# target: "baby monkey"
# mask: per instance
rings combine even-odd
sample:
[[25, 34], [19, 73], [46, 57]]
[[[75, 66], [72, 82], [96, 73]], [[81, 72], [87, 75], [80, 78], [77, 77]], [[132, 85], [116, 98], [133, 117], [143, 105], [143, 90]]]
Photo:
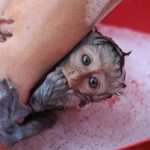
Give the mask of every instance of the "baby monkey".
[[[119, 95], [126, 86], [124, 83], [125, 79], [125, 72], [124, 65], [125, 57], [131, 53], [124, 53], [113, 40], [96, 32], [90, 32], [81, 42], [74, 47], [71, 53], [67, 56], [51, 70], [49, 71], [47, 75], [39, 84], [33, 91], [31, 96], [27, 105], [20, 104], [18, 100], [19, 98], [14, 86], [12, 82], [3, 78], [0, 78], [0, 133], [1, 141], [7, 146], [11, 146], [20, 141], [24, 139], [32, 136], [38, 133], [42, 130], [51, 127], [55, 122], [56, 117], [52, 113], [61, 108], [83, 107], [87, 104], [101, 101], [102, 100], [110, 98], [114, 95]], [[25, 118], [25, 123], [21, 125], [17, 124], [17, 120], [22, 117]]]

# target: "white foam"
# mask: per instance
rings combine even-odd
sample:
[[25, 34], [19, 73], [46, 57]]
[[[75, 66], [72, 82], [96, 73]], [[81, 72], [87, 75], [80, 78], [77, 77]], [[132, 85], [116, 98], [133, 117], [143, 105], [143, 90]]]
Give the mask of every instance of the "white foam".
[[111, 37], [127, 52], [132, 50], [132, 54], [128, 57], [126, 61], [127, 79], [127, 83], [126, 94], [119, 98], [113, 98], [108, 102], [104, 102], [92, 105], [84, 108], [80, 110], [64, 112], [59, 118], [58, 121], [54, 127], [34, 137], [24, 141], [14, 147], [13, 150], [30, 150], [28, 149], [37, 150], [79, 150], [105, 150], [112, 149], [124, 146], [144, 139], [150, 137], [150, 129], [149, 131], [150, 123], [150, 101], [149, 97], [150, 89], [150, 77], [147, 73], [150, 69], [150, 50], [149, 52], [150, 44], [150, 35], [145, 34], [126, 29], [121, 29], [114, 27], [98, 26], [102, 33]]

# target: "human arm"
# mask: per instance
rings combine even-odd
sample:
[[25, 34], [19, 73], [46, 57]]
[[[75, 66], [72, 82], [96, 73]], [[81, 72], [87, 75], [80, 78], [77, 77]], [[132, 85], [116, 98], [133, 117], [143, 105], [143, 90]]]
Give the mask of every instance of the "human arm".
[[[78, 1], [62, 0], [63, 1], [55, 0], [53, 1], [47, 0], [45, 4], [45, 0], [32, 0], [32, 2], [29, 0], [23, 1], [17, 0], [13, 0], [6, 10], [6, 14], [12, 18], [15, 21], [12, 27], [13, 33], [13, 37], [6, 42], [0, 45], [0, 75], [7, 78], [10, 78], [14, 84], [20, 97], [20, 100], [25, 103], [28, 99], [29, 93], [35, 84], [43, 75], [50, 68], [57, 62], [66, 54], [67, 54], [78, 41], [90, 31], [97, 20], [100, 16], [101, 12], [106, 6], [110, 5], [109, 0], [106, 0], [106, 2], [100, 10], [96, 12], [92, 19], [90, 19], [91, 24], [87, 23], [88, 9], [91, 10], [87, 6], [92, 6], [88, 0], [82, 0], [84, 1], [76, 0]], [[115, 0], [110, 3], [118, 2], [118, 0]], [[102, 2], [98, 2], [99, 5]]]

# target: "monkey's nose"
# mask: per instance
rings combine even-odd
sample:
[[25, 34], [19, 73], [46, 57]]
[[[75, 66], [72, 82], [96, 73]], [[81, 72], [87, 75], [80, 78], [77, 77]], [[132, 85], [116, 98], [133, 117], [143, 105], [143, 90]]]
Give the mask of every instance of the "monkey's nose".
[[69, 74], [71, 75], [69, 76], [74, 76], [76, 73], [76, 71], [72, 70], [70, 70]]
[[77, 81], [78, 75], [79, 74], [75, 71], [73, 70], [69, 72], [70, 78], [71, 79], [75, 81]]
[[71, 76], [68, 83], [69, 84], [69, 88], [75, 89], [76, 85], [77, 87], [78, 80], [77, 76]]

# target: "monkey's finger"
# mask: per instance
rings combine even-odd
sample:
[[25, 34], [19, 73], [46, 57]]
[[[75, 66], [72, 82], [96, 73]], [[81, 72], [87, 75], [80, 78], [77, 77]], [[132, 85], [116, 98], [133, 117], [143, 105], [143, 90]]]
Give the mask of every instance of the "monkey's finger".
[[0, 23], [6, 23], [11, 24], [15, 21], [14, 20], [7, 16], [1, 14], [0, 17]]
[[0, 77], [0, 88], [1, 90], [5, 90], [9, 91], [9, 87], [6, 79], [2, 77]]
[[52, 96], [53, 99], [55, 99], [59, 97], [63, 96], [66, 91], [65, 89], [63, 93], [63, 91], [60, 93], [54, 93]]
[[0, 32], [0, 42], [5, 42], [6, 41], [6, 37]]
[[53, 78], [57, 75], [59, 75], [63, 73], [59, 71], [54, 71], [50, 73], [49, 73], [46, 78], [45, 81], [46, 83], [49, 79], [49, 81], [53, 79], [51, 78]]
[[62, 70], [60, 69], [62, 68], [56, 68], [55, 72], [54, 70], [54, 75], [56, 75], [63, 74]]
[[10, 25], [4, 24], [2, 25], [0, 25], [0, 31], [1, 35], [2, 35], [6, 37], [11, 37], [12, 35], [12, 31], [10, 27], [8, 26]]
[[56, 71], [62, 73], [62, 69], [58, 67], [57, 66]]
[[12, 121], [17, 121], [22, 118], [24, 118], [29, 115], [32, 111], [32, 109], [28, 106], [24, 106], [18, 103], [18, 105], [16, 105], [16, 109], [14, 113], [14, 116]]
[[8, 83], [9, 89], [12, 95], [13, 102], [17, 102], [19, 98], [19, 96], [16, 90], [16, 89], [11, 81], [9, 79]]
[[52, 81], [55, 82], [61, 79], [62, 78], [64, 78], [64, 75], [62, 74], [58, 74], [52, 77]]
[[8, 78], [7, 83], [8, 85], [10, 90], [15, 90], [16, 91], [15, 87], [11, 80], [9, 79]]
[[54, 72], [55, 75], [63, 74], [61, 70], [62, 69], [56, 69]]
[[1, 30], [0, 33], [1, 31], [1, 35], [3, 35], [5, 41], [6, 39], [6, 37], [12, 37], [13, 34], [12, 33], [11, 29], [6, 29], [8, 30]]
[[65, 88], [67, 91], [69, 88], [67, 83], [64, 79], [64, 81], [61, 81], [60, 84], [55, 85], [55, 86], [53, 89], [54, 94], [56, 92], [60, 92]]
[[67, 80], [64, 78], [61, 79], [56, 82], [56, 88], [61, 87], [59, 86], [66, 85], [67, 84]]
[[62, 86], [56, 90], [54, 92], [52, 96], [52, 98], [54, 98], [58, 97], [62, 95], [64, 95], [64, 93], [68, 91], [68, 87], [65, 85]]

